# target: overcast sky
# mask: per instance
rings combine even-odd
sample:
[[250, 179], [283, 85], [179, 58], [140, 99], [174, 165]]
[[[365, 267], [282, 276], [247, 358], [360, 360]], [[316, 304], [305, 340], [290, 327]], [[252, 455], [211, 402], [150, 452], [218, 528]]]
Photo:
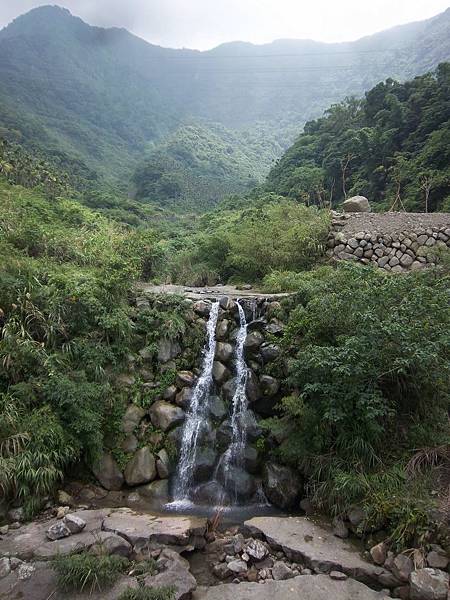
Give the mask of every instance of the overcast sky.
[[[124, 27], [150, 42], [170, 47], [183, 47], [207, 49], [227, 41], [241, 40], [257, 43], [268, 42], [278, 38], [307, 38], [328, 42], [352, 40], [400, 24], [428, 18], [445, 10], [450, 5], [450, 0], [61, 0], [58, 4], [67, 8], [74, 14], [93, 25]], [[12, 19], [36, 6], [54, 3], [35, 0], [0, 0], [0, 28], [9, 23]]]

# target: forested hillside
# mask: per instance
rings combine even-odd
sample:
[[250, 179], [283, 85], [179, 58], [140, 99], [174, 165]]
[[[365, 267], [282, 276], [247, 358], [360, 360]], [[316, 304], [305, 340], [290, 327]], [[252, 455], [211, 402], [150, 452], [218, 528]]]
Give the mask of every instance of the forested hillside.
[[416, 211], [450, 210], [450, 63], [443, 63], [435, 71], [402, 84], [390, 79], [367, 92], [362, 100], [350, 99], [329, 108], [322, 118], [307, 123], [304, 131], [269, 174], [267, 186], [270, 191], [313, 204], [338, 204], [348, 196], [361, 194], [368, 197], [380, 211], [392, 208]]
[[[272, 144], [284, 146], [292, 141], [293, 125], [298, 132], [305, 121], [319, 115], [326, 107], [350, 94], [359, 95], [385, 77], [405, 78], [436, 67], [439, 62], [450, 58], [449, 11], [427, 21], [403, 26], [350, 43], [328, 44], [297, 40], [282, 40], [262, 46], [240, 43], [226, 44], [207, 52], [167, 49], [151, 45], [122, 29], [104, 29], [90, 26], [61, 8], [48, 6], [36, 9], [18, 18], [0, 33], [0, 135], [68, 166], [73, 160], [127, 190], [131, 174], [154, 145], [193, 118], [202, 118], [234, 130], [230, 143], [239, 163], [252, 168], [250, 179], [257, 179], [266, 167]], [[247, 133], [257, 122], [265, 128], [267, 144], [257, 165], [240, 156]], [[234, 178], [236, 173], [232, 159], [227, 177]], [[211, 154], [222, 154], [221, 140]], [[214, 138], [218, 130], [214, 128], [209, 135]]]
[[137, 169], [133, 179], [136, 187], [136, 199], [153, 202], [163, 206], [196, 209], [206, 209], [228, 195], [247, 191], [264, 181], [267, 172], [283, 150], [282, 146], [275, 139], [275, 135], [265, 127], [255, 126], [246, 131], [232, 131], [219, 124], [201, 123], [194, 122], [181, 127], [159, 143], [150, 151], [144, 164]]

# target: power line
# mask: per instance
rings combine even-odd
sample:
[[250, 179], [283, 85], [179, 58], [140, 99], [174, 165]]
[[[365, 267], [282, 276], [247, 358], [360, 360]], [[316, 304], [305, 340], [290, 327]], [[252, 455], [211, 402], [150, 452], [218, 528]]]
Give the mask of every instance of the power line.
[[380, 49], [354, 50], [336, 51], [330, 50], [326, 51], [302, 53], [278, 53], [256, 54], [231, 54], [227, 55], [218, 53], [213, 50], [195, 53], [195, 51], [181, 49], [177, 50], [169, 50], [169, 52], [189, 52], [194, 54], [181, 54], [176, 56], [162, 53], [152, 56], [147, 56], [144, 60], [158, 60], [162, 59], [175, 60], [179, 60], [234, 59], [274, 58], [286, 58], [293, 57], [298, 58], [307, 57], [326, 56], [330, 55], [335, 56], [352, 54], [353, 55], [364, 55], [371, 54], [392, 53], [400, 51], [411, 50], [412, 46], [399, 47]]

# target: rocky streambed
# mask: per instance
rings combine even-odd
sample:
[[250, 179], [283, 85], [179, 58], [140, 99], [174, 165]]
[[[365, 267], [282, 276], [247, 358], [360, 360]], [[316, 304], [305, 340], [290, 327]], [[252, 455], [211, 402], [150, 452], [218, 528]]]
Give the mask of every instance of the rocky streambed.
[[[394, 556], [385, 552], [380, 561], [381, 549], [369, 560], [361, 553], [362, 548], [350, 541], [338, 538], [331, 529], [323, 526], [310, 517], [255, 517], [233, 527], [219, 526], [215, 528], [204, 518], [188, 516], [158, 516], [125, 508], [111, 509], [81, 509], [76, 507], [28, 524], [19, 524], [0, 535], [0, 599], [7, 600], [86, 599], [87, 594], [59, 590], [52, 560], [59, 556], [82, 552], [123, 556], [130, 560], [130, 568], [110, 587], [92, 591], [90, 597], [96, 600], [116, 600], [125, 590], [145, 586], [151, 588], [174, 587], [174, 600], [240, 600], [283, 599], [322, 600], [371, 600], [395, 597], [416, 600], [447, 600], [449, 575], [444, 570], [445, 556], [441, 556], [441, 569], [428, 566], [417, 569], [408, 554]], [[143, 577], [136, 576], [136, 565], [150, 557], [155, 561], [155, 571]]]

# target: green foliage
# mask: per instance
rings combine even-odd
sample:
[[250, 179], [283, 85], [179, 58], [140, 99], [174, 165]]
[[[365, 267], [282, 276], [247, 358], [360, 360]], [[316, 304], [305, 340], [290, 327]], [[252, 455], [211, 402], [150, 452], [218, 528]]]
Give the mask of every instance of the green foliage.
[[136, 197], [142, 200], [155, 202], [165, 206], [200, 209], [210, 207], [226, 196], [251, 189], [258, 183], [262, 182], [272, 163], [283, 149], [267, 136], [258, 139], [254, 131], [253, 136], [240, 132], [233, 132], [218, 124], [192, 122], [181, 127], [157, 145], [151, 152], [145, 162], [135, 173]]
[[186, 240], [185, 245], [170, 255], [170, 261], [165, 267], [171, 280], [190, 285], [198, 283], [197, 275], [200, 271], [211, 274], [203, 284], [207, 284], [219, 280], [225, 281], [229, 279], [245, 281], [259, 281], [274, 269], [308, 269], [321, 258], [328, 230], [329, 218], [328, 212], [306, 207], [302, 204], [268, 195], [248, 202], [246, 208], [239, 210], [219, 210], [203, 215], [198, 233]]
[[122, 593], [117, 600], [173, 600], [175, 597], [175, 588], [166, 586], [156, 587], [148, 587], [144, 586], [135, 589], [129, 588]]
[[289, 197], [320, 205], [326, 202], [334, 205], [349, 196], [360, 194], [367, 196], [382, 211], [394, 206], [399, 211], [403, 205], [409, 210], [423, 212], [443, 209], [450, 194], [450, 158], [448, 150], [450, 107], [450, 63], [442, 63], [436, 71], [401, 84], [390, 79], [367, 92], [364, 100], [349, 99], [328, 109], [323, 117], [306, 124], [304, 132], [272, 170], [268, 179], [268, 189]]
[[83, 552], [79, 554], [73, 554], [65, 556], [58, 556], [53, 562], [53, 566], [56, 572], [58, 585], [65, 591], [70, 591], [74, 590], [80, 592], [87, 591], [92, 594], [95, 591], [101, 591], [108, 587], [112, 586], [129, 566], [129, 560], [123, 557], [112, 555], [103, 555], [97, 556], [87, 552]]
[[27, 190], [0, 182], [2, 213], [0, 217], [0, 256], [2, 267], [0, 282], [0, 392], [2, 400], [0, 434], [1, 488], [6, 497], [20, 499], [30, 515], [38, 508], [43, 497], [51, 493], [71, 464], [80, 459], [91, 465], [112, 435], [117, 435], [112, 424], [120, 420], [124, 404], [121, 392], [111, 385], [105, 369], [119, 369], [133, 342], [134, 329], [127, 294], [133, 279], [152, 268], [152, 233], [129, 232], [74, 202], [61, 199], [48, 199], [36, 190]]
[[[449, 320], [448, 298], [449, 278], [442, 272], [431, 272], [398, 277], [351, 265], [343, 265], [337, 269], [323, 268], [298, 278], [297, 305], [291, 312], [284, 340], [285, 351], [290, 355], [288, 383], [299, 392], [283, 400], [282, 413], [290, 418], [296, 427], [280, 448], [284, 459], [297, 465], [309, 475], [311, 490], [318, 504], [341, 513], [354, 503], [366, 503], [373, 513], [372, 518], [386, 519], [394, 537], [407, 539], [410, 534], [402, 530], [402, 523], [409, 509], [401, 510], [407, 488], [413, 486], [406, 473], [406, 464], [416, 448], [447, 443], [450, 436], [446, 416], [449, 400]], [[421, 495], [414, 496], [419, 504]]]

